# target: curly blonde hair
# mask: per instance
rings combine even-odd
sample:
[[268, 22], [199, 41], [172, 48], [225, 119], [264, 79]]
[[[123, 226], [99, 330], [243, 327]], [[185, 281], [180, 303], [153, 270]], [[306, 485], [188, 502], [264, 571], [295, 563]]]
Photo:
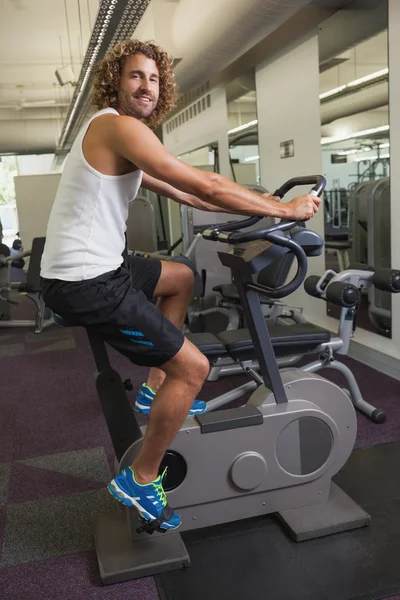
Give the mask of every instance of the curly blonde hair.
[[156, 127], [163, 123], [167, 114], [174, 108], [176, 100], [176, 85], [174, 79], [172, 58], [163, 50], [151, 41], [143, 42], [136, 40], [127, 40], [118, 43], [111, 49], [97, 65], [94, 75], [92, 102], [98, 109], [110, 107], [116, 108], [118, 104], [117, 96], [122, 70], [127, 57], [137, 54], [141, 54], [155, 61], [159, 72], [159, 97], [157, 105], [150, 117], [143, 121], [150, 127]]

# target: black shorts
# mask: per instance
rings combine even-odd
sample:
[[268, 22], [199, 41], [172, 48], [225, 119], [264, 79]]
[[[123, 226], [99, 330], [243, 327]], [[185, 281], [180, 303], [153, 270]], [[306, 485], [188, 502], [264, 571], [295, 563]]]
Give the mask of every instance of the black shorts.
[[103, 274], [93, 279], [75, 282], [68, 282], [55, 279], [42, 279], [42, 288], [44, 301], [51, 310], [65, 319], [101, 334], [105, 341], [136, 364], [144, 366], [159, 366], [173, 358], [183, 345], [184, 336], [162, 313], [155, 305], [153, 295], [161, 273], [161, 261], [132, 256], [128, 256], [117, 270]]

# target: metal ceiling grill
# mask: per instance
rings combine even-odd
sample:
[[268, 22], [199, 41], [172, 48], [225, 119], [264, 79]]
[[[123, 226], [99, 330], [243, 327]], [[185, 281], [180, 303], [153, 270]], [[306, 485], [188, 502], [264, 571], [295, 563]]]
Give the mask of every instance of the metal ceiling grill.
[[91, 97], [90, 96], [94, 65], [99, 60], [118, 42], [131, 38], [148, 5], [151, 0], [102, 0], [99, 9], [94, 27], [74, 93], [64, 124], [56, 150], [56, 154], [53, 164], [53, 168], [57, 168], [71, 147], [77, 133], [80, 128], [90, 106]]

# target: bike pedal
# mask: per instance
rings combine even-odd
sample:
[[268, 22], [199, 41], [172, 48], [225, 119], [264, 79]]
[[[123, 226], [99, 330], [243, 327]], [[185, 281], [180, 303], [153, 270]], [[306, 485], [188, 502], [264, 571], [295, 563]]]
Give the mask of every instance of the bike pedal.
[[160, 523], [158, 519], [152, 521], [148, 521], [142, 517], [139, 517], [138, 520], [141, 524], [136, 530], [137, 534], [144, 533], [144, 532], [150, 535], [151, 535], [156, 531], [160, 532], [165, 533], [166, 530], [160, 527]]

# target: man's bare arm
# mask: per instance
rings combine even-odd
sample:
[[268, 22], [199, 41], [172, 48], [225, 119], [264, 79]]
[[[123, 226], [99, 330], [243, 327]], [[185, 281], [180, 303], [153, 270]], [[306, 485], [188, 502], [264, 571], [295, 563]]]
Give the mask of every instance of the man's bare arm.
[[148, 175], [147, 173], [143, 173], [142, 187], [160, 195], [164, 196], [182, 204], [201, 210], [206, 211], [219, 212], [234, 213], [234, 211], [222, 208], [212, 204], [210, 204], [194, 196], [181, 191], [166, 183]]
[[219, 208], [224, 212], [230, 212], [245, 215], [255, 215], [299, 219], [307, 219], [313, 216], [318, 208], [320, 200], [309, 195], [302, 196], [287, 204], [281, 204], [273, 200], [257, 194], [217, 174], [199, 170], [181, 161], [167, 151], [151, 130], [145, 125], [135, 118], [122, 116], [116, 117], [105, 120], [102, 130], [103, 140], [113, 151], [127, 159], [150, 176], [164, 182], [181, 191]]

